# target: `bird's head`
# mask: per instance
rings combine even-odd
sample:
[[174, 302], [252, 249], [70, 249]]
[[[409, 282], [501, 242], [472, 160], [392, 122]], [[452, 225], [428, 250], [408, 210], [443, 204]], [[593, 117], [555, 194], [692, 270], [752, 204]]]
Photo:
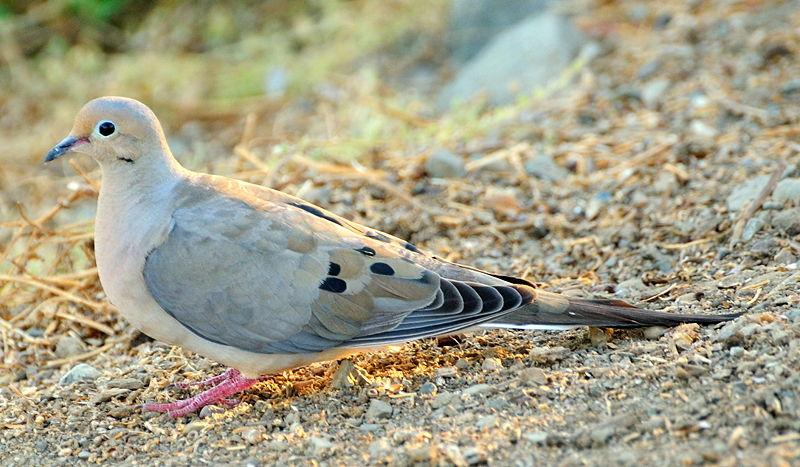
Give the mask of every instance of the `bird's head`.
[[109, 96], [95, 99], [84, 105], [75, 118], [71, 132], [45, 155], [44, 161], [49, 162], [70, 153], [84, 153], [92, 156], [103, 166], [114, 164], [134, 164], [142, 158], [148, 156], [153, 152], [169, 153], [161, 126], [156, 116], [147, 106], [133, 99]]

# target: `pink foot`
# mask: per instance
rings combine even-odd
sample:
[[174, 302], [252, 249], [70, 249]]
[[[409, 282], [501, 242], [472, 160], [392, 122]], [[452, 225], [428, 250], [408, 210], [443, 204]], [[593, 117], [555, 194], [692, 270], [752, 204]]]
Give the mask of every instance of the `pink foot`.
[[229, 405], [234, 401], [229, 397], [247, 389], [259, 382], [259, 379], [253, 379], [244, 377], [238, 370], [230, 369], [223, 374], [208, 380], [216, 386], [201, 393], [189, 398], [169, 403], [147, 403], [143, 405], [143, 410], [149, 411], [164, 412], [174, 418], [183, 416], [196, 411], [204, 406], [218, 402]]
[[174, 383], [174, 386], [180, 389], [188, 389], [193, 388], [215, 386], [222, 382], [231, 378], [234, 374], [238, 374], [238, 371], [232, 368], [230, 368], [217, 376], [211, 377], [201, 381], [185, 381]]

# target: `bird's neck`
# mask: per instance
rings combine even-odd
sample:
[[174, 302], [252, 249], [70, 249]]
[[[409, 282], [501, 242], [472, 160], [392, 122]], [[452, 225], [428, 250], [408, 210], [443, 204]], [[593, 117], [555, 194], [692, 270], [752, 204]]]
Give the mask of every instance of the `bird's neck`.
[[102, 176], [99, 204], [103, 206], [123, 207], [168, 197], [178, 182], [184, 177], [187, 172], [170, 154], [142, 155], [133, 162], [114, 161], [110, 163], [101, 164]]

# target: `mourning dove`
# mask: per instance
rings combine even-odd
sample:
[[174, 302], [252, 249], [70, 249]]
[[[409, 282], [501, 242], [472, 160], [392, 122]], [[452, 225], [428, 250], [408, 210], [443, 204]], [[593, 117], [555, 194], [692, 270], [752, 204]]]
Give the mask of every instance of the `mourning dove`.
[[102, 179], [95, 224], [95, 251], [100, 280], [108, 298], [130, 323], [152, 338], [188, 349], [232, 368], [202, 383], [213, 387], [186, 400], [162, 404], [146, 404], [144, 408], [182, 416], [213, 402], [222, 401], [256, 383], [262, 375], [408, 341], [469, 330], [480, 326], [528, 329], [562, 329], [584, 325], [611, 327], [669, 326], [686, 322], [710, 324], [732, 319], [737, 315], [706, 316], [673, 314], [639, 309], [622, 301], [577, 299], [539, 290], [526, 280], [487, 272], [443, 260], [389, 234], [367, 228], [290, 195], [234, 179], [193, 172], [182, 167], [171, 154], [160, 123], [152, 111], [136, 99], [105, 97], [90, 101], [77, 114], [71, 133], [45, 155], [48, 162], [72, 152], [91, 155], [101, 166]]

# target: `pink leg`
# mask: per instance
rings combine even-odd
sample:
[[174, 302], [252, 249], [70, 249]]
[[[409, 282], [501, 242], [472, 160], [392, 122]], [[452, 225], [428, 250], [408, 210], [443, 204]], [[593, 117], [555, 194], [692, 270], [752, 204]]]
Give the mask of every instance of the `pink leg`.
[[219, 383], [210, 389], [189, 398], [169, 403], [148, 403], [143, 405], [143, 410], [161, 412], [165, 412], [173, 418], [183, 416], [193, 412], [207, 405], [217, 402], [221, 402], [227, 405], [232, 401], [228, 397], [249, 388], [260, 381], [257, 379], [253, 379], [242, 376], [240, 372], [234, 369], [226, 371], [222, 376], [229, 373], [231, 374], [225, 379], [214, 380]]
[[218, 375], [201, 381], [185, 381], [174, 383], [174, 386], [180, 389], [187, 389], [201, 387], [215, 386], [224, 381], [231, 378], [233, 375], [239, 372], [236, 370], [231, 368]]

